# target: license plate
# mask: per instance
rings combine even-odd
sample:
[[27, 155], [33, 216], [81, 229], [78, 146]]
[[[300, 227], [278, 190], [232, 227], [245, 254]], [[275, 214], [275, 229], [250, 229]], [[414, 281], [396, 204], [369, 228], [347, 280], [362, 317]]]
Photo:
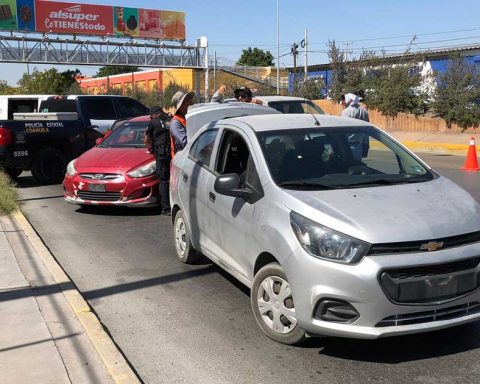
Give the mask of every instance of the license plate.
[[106, 191], [105, 184], [89, 184], [89, 191], [94, 192], [104, 192]]

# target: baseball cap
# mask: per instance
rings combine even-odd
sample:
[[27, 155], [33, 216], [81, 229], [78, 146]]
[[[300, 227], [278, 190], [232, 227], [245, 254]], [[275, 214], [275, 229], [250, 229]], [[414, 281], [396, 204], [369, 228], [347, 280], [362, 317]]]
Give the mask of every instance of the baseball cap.
[[252, 92], [248, 87], [244, 86], [241, 87], [234, 90], [235, 99], [236, 98], [240, 97], [240, 95], [243, 95], [249, 98], [251, 98], [253, 97], [253, 93]]

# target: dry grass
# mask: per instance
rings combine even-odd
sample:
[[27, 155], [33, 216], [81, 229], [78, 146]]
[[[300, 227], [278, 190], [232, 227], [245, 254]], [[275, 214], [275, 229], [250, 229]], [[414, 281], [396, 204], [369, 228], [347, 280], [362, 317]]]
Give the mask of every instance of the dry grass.
[[11, 180], [4, 172], [0, 171], [0, 214], [9, 214], [14, 212], [18, 208], [17, 203], [17, 192], [15, 188], [15, 184]]

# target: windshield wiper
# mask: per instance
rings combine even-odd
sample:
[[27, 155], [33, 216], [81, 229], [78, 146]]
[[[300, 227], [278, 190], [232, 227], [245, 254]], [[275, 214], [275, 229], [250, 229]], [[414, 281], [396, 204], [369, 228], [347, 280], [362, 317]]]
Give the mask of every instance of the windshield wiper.
[[323, 190], [338, 189], [338, 187], [336, 186], [328, 185], [319, 183], [305, 182], [286, 182], [278, 184], [278, 185], [283, 188], [299, 188], [314, 189]]
[[411, 177], [413, 178], [395, 179], [387, 179], [381, 178], [349, 184], [342, 184], [342, 187], [363, 186], [376, 185], [391, 185], [407, 183], [414, 183], [427, 181], [431, 180], [430, 178], [422, 177]]

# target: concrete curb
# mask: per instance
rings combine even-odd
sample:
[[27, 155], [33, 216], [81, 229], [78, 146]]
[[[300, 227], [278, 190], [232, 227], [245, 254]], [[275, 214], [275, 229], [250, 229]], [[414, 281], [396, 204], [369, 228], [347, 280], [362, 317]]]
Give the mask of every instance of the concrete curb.
[[[443, 143], [425, 142], [417, 141], [419, 142], [413, 141], [401, 141], [403, 145], [412, 150], [417, 151], [425, 150], [430, 151], [440, 151], [449, 152], [457, 154], [466, 154], [468, 150], [469, 146], [464, 144]], [[480, 153], [480, 149], [476, 151]]]
[[49, 251], [21, 211], [17, 211], [13, 216], [23, 231], [32, 246], [52, 275], [55, 281], [59, 286], [68, 303], [79, 320], [115, 383], [120, 384], [131, 384], [142, 383], [139, 379], [116, 346], [113, 341], [105, 331], [96, 315], [92, 312], [90, 307], [81, 295], [77, 289], [73, 288], [66, 289], [61, 287], [74, 287], [71, 281]]

